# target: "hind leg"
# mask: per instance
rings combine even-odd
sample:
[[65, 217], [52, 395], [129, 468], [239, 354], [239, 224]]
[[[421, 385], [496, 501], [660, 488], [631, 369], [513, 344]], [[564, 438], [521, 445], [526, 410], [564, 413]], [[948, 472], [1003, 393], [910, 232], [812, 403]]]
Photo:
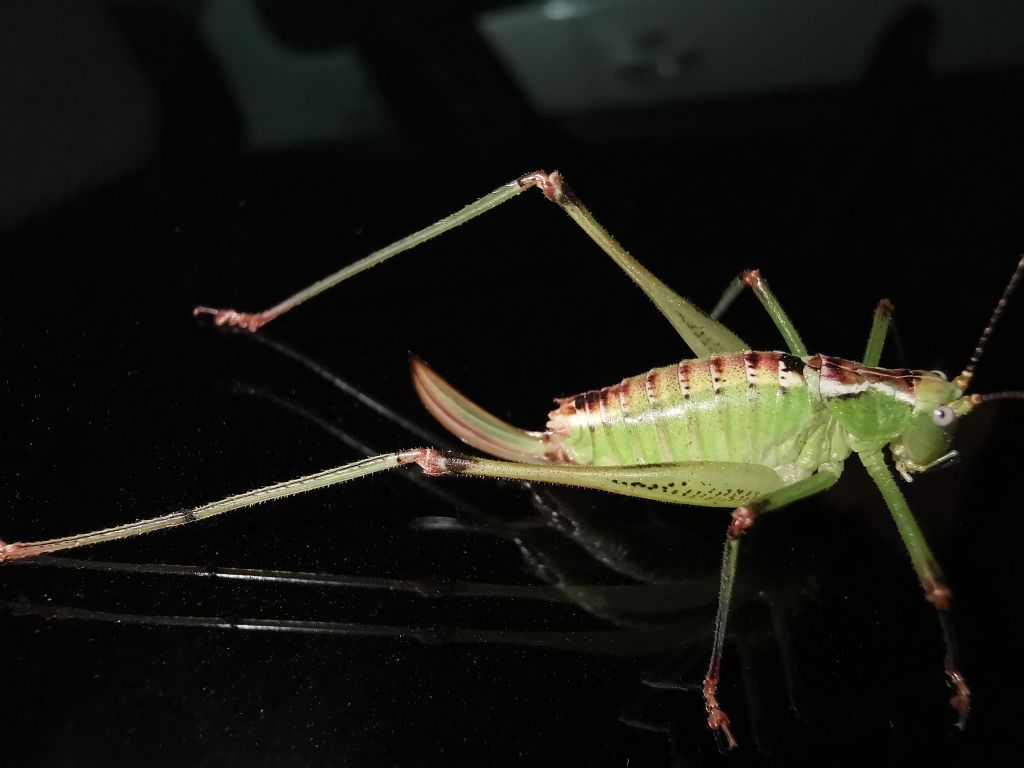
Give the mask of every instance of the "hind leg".
[[320, 280], [272, 307], [255, 313], [201, 306], [195, 308], [194, 314], [213, 314], [215, 324], [236, 326], [254, 331], [291, 309], [338, 284], [403, 252], [407, 251], [473, 219], [511, 199], [527, 189], [537, 187], [547, 199], [560, 206], [584, 231], [648, 296], [698, 357], [744, 350], [748, 346], [727, 328], [671, 289], [642, 265], [598, 222], [591, 213], [569, 190], [561, 173], [536, 171], [502, 186], [455, 213], [367, 256]]

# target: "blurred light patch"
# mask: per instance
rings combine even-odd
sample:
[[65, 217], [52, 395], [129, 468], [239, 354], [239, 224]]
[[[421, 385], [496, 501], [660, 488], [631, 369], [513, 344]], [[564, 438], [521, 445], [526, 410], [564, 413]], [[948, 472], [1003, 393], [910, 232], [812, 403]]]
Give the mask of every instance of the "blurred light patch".
[[246, 149], [261, 151], [320, 142], [356, 143], [394, 139], [394, 133], [384, 106], [376, 95], [357, 54], [349, 50], [303, 52], [283, 48], [264, 25], [251, 0], [210, 0], [200, 21], [203, 37], [222, 66], [242, 114]]
[[0, 3], [0, 229], [17, 220], [129, 175], [151, 158], [158, 142], [159, 104], [135, 56], [108, 15], [96, 4], [40, 0]]
[[506, 7], [481, 15], [478, 25], [537, 108], [551, 115], [652, 107], [694, 100], [789, 92], [857, 83], [886, 35], [911, 12], [928, 23], [924, 33], [933, 71], [948, 72], [1013, 65], [1024, 61], [1024, 3], [1001, 0], [983, 3], [955, 0], [910, 3], [887, 0], [863, 0], [857, 3], [823, 3], [818, 0], [731, 0], [553, 0], [545, 3]]

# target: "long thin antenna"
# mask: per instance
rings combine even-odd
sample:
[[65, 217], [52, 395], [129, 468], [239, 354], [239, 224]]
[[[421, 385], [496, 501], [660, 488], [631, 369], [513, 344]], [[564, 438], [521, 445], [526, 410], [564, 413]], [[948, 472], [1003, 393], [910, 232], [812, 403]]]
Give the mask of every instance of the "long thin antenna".
[[1024, 255], [1023, 253], [1011, 277], [993, 311], [991, 316], [978, 341], [968, 364], [959, 376], [954, 379], [954, 383], [962, 392], [966, 392], [974, 375], [974, 371], [983, 354], [985, 347], [994, 328], [1016, 286], [1024, 272]]
[[973, 403], [978, 404], [995, 400], [1024, 399], [1024, 391], [1007, 391], [998, 393], [978, 394], [972, 395], [971, 399]]

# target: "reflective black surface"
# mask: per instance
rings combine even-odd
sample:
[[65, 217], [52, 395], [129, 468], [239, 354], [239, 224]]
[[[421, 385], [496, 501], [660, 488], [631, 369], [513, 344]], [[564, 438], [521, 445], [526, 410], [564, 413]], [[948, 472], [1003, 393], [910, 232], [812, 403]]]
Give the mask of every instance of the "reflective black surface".
[[[551, 400], [683, 358], [688, 352], [648, 302], [558, 210], [532, 193], [309, 304], [249, 337], [190, 317], [197, 302], [256, 310], [535, 167], [560, 168], [597, 216], [654, 272], [706, 308], [742, 267], [761, 267], [813, 351], [859, 356], [879, 297], [896, 303], [898, 334], [882, 361], [959, 372], [1024, 245], [1024, 96], [1019, 63], [941, 68], [943, 18], [927, 6], [882, 21], [854, 80], [561, 113], [541, 108], [480, 31], [480, 10], [345, 13], [321, 4], [139, 3], [80, 5], [64, 15], [51, 3], [2, 5], [0, 114], [0, 388], [3, 540], [57, 536], [170, 511], [399, 447], [454, 444], [420, 407], [408, 378], [407, 353], [417, 352], [468, 395], [516, 425], [541, 428]], [[963, 667], [977, 698], [967, 733], [954, 731], [941, 669], [941, 638], [884, 506], [855, 461], [834, 490], [761, 522], [746, 541], [721, 693], [743, 748], [724, 756], [705, 723], [697, 686], [707, 662], [725, 512], [654, 505], [590, 493], [394, 473], [173, 531], [69, 553], [73, 559], [0, 567], [3, 762], [18, 765], [811, 764], [970, 764], [1013, 759], [1020, 704], [1019, 434], [1024, 413], [1004, 402], [965, 420], [958, 441], [963, 463], [905, 488], [953, 588]], [[1010, 307], [976, 379], [980, 392], [1024, 387], [1019, 351], [1024, 308]], [[756, 349], [782, 344], [752, 297], [744, 297], [726, 319]], [[249, 39], [238, 6], [255, 12], [264, 43]]]

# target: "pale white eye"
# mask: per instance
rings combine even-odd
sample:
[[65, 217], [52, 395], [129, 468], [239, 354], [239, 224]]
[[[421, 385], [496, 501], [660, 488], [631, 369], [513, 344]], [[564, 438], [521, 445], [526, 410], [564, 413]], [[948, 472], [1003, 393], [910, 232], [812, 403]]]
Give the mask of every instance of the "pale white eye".
[[955, 415], [952, 409], [948, 406], [943, 405], [932, 411], [931, 418], [935, 425], [941, 427], [946, 427], [952, 424], [955, 419]]

